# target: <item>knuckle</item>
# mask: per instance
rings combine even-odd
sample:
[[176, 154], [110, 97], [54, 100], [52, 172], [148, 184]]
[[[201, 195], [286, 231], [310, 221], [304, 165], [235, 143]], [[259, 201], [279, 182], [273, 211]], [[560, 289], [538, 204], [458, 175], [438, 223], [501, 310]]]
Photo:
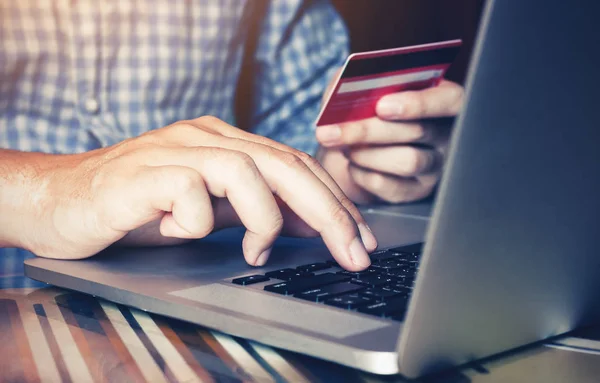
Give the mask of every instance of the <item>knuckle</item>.
[[222, 123], [223, 121], [216, 117], [211, 115], [205, 115], [196, 119], [197, 122], [202, 125], [210, 126], [215, 124]]
[[147, 165], [152, 163], [154, 159], [159, 158], [164, 155], [164, 149], [160, 145], [146, 144], [138, 145], [132, 147], [128, 152], [120, 154], [119, 158], [114, 158], [121, 163], [122, 166], [129, 166], [135, 163], [142, 165]]
[[294, 154], [286, 152], [283, 152], [278, 155], [280, 161], [286, 166], [293, 169], [297, 169], [306, 166], [306, 165], [301, 158]]
[[424, 114], [425, 110], [425, 103], [422, 97], [416, 93], [413, 93], [406, 99], [405, 104], [405, 109], [403, 115], [406, 119], [414, 119], [418, 118]]
[[358, 213], [358, 211], [355, 206], [353, 202], [344, 194], [338, 198], [340, 202], [341, 205], [345, 207], [348, 211], [350, 214], [350, 210], [352, 210], [357, 213]]
[[321, 168], [320, 162], [312, 156], [307, 153], [300, 151], [298, 151], [294, 154], [310, 169], [317, 169]]
[[256, 179], [259, 175], [259, 171], [252, 157], [246, 153], [240, 152], [236, 152], [232, 151], [226, 156], [228, 157], [226, 160], [236, 177], [244, 177], [251, 176]]
[[101, 163], [106, 163], [112, 160], [115, 160], [119, 158], [128, 157], [141, 151], [156, 147], [158, 146], [159, 139], [153, 138], [151, 132], [148, 132], [140, 136], [126, 139], [108, 148], [97, 157], [101, 159]]
[[245, 171], [257, 169], [254, 161], [251, 156], [245, 153], [241, 152], [240, 152], [235, 155], [235, 156], [237, 163], [238, 161], [238, 166]]
[[164, 144], [164, 138], [161, 133], [161, 129], [156, 130], [152, 130], [144, 133], [139, 136], [132, 141], [136, 146], [141, 144], [143, 146], [159, 146]]
[[290, 153], [297, 157], [305, 163], [310, 161], [313, 158], [307, 153], [299, 150], [295, 150], [295, 149]]
[[200, 174], [190, 169], [189, 171], [182, 171], [176, 176], [174, 181], [176, 189], [184, 193], [185, 193], [198, 188], [204, 183]]
[[270, 221], [270, 227], [266, 230], [266, 234], [270, 237], [274, 237], [278, 236], [281, 232], [283, 228], [284, 224], [284, 220], [283, 217], [279, 211], [277, 211], [274, 215]]
[[349, 228], [353, 226], [351, 216], [347, 210], [340, 204], [334, 204], [330, 212], [331, 221], [337, 225], [340, 225]]
[[157, 130], [170, 135], [171, 134], [179, 136], [184, 136], [198, 133], [198, 128], [186, 121], [175, 123], [166, 127]]
[[369, 129], [367, 125], [369, 125], [364, 121], [358, 121], [351, 124], [346, 128], [342, 128], [342, 133], [346, 135], [347, 139], [346, 142], [349, 143], [361, 142], [366, 141], [368, 137], [368, 133]]

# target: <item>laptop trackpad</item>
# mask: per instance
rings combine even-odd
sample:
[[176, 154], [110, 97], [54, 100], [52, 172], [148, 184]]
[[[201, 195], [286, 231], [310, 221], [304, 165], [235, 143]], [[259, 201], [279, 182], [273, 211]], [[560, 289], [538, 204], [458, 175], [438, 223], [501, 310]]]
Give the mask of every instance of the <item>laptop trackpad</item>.
[[349, 315], [343, 311], [325, 306], [316, 307], [310, 303], [282, 297], [259, 291], [231, 286], [219, 283], [210, 284], [172, 292], [170, 294], [229, 311], [234, 311], [236, 316], [251, 316], [259, 320], [284, 327], [300, 329], [315, 335], [325, 335], [337, 338], [344, 338], [391, 325], [390, 322], [360, 315]]

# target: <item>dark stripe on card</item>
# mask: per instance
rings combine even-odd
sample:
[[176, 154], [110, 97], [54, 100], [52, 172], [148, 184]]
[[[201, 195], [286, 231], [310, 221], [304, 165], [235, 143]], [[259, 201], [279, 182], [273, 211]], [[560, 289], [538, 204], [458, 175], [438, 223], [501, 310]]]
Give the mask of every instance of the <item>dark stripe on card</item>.
[[370, 58], [356, 59], [349, 61], [342, 75], [342, 79], [348, 79], [354, 77], [367, 76], [399, 71], [414, 68], [425, 67], [442, 64], [449, 64], [453, 62], [460, 49], [459, 45], [450, 47], [439, 48], [414, 52]]

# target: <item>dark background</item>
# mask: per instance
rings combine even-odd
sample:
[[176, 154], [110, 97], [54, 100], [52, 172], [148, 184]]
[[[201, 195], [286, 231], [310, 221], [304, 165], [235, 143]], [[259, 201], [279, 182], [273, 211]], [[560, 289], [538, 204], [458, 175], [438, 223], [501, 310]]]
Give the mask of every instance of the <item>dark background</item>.
[[346, 22], [350, 32], [351, 40], [351, 48], [353, 52], [391, 48], [446, 40], [459, 38], [463, 40], [463, 46], [459, 55], [446, 77], [463, 84], [483, 5], [485, 0], [331, 0], [334, 4]]

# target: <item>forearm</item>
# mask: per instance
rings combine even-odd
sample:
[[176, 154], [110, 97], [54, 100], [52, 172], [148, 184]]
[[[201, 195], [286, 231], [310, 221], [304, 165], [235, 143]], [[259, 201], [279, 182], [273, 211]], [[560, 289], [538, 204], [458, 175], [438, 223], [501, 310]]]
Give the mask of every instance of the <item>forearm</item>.
[[0, 149], [0, 247], [24, 247], [24, 236], [33, 227], [28, 227], [35, 215], [43, 198], [45, 191], [45, 182], [40, 175], [40, 169], [50, 155], [39, 153], [31, 153]]

